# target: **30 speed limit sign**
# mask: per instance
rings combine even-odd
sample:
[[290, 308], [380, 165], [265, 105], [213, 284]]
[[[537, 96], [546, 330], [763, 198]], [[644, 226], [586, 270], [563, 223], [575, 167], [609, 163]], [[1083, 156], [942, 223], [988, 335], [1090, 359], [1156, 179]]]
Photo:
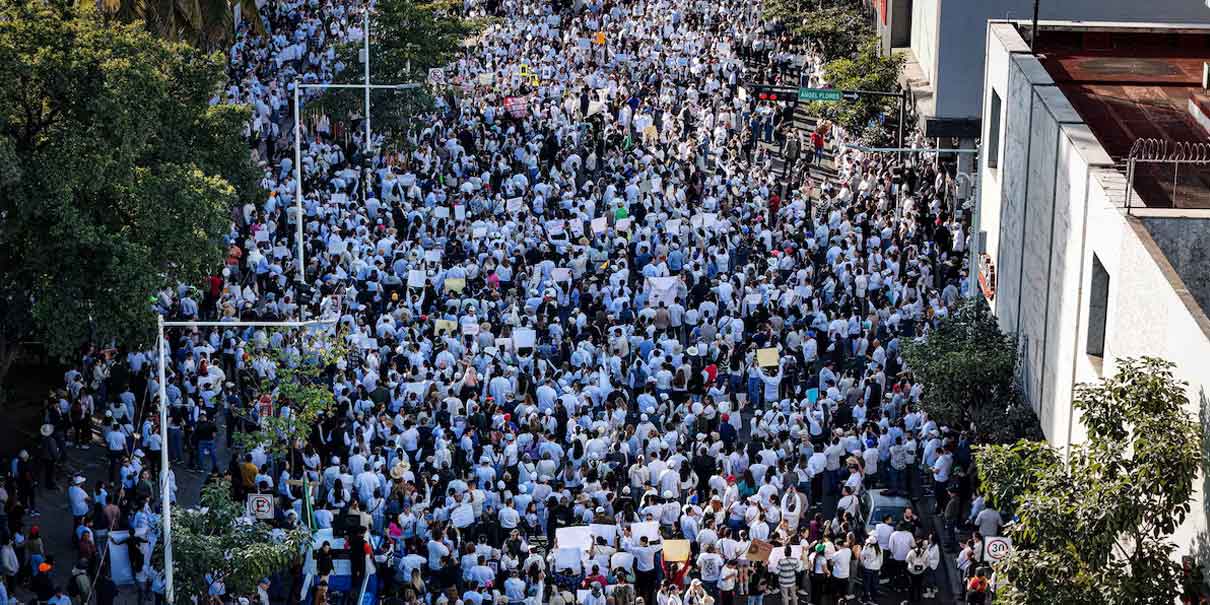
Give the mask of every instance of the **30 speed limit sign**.
[[1010, 538], [1006, 537], [993, 537], [986, 539], [985, 544], [987, 557], [992, 561], [997, 562], [1002, 560], [1009, 556], [1012, 551], [1012, 542]]
[[249, 494], [247, 497], [247, 510], [250, 515], [257, 519], [274, 519], [274, 505], [272, 496], [268, 494]]

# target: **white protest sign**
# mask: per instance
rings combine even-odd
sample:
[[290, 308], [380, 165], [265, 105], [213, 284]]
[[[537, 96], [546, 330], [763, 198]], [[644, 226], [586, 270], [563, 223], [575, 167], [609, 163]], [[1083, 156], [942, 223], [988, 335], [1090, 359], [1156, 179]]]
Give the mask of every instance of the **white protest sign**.
[[700, 213], [691, 217], [691, 226], [694, 228], [700, 228], [713, 229], [718, 223], [716, 213]]
[[450, 215], [450, 211], [448, 207], [444, 206], [436, 206], [434, 210], [433, 214], [435, 218], [442, 219], [448, 218]]
[[536, 341], [536, 332], [531, 328], [518, 328], [513, 331], [513, 342], [516, 349], [529, 348], [534, 348]]
[[640, 541], [642, 537], [646, 536], [650, 542], [656, 542], [659, 538], [659, 526], [658, 522], [653, 521], [651, 522], [632, 523], [630, 527], [632, 539], [636, 543]]
[[591, 524], [589, 526], [593, 536], [604, 538], [607, 544], [613, 545], [615, 541], [617, 533], [617, 526], [610, 524]]
[[653, 305], [658, 308], [661, 303], [670, 306], [675, 302], [678, 289], [678, 277], [647, 277], [647, 283], [651, 289], [650, 298]]
[[592, 532], [590, 526], [573, 526], [556, 529], [556, 544], [560, 549], [569, 548], [577, 548], [586, 551], [593, 545]]
[[431, 381], [419, 381], [417, 382], [411, 382], [405, 383], [405, 391], [409, 394], [414, 394], [422, 398], [428, 390]]
[[[122, 585], [134, 584], [135, 578], [129, 555], [130, 543], [126, 541], [130, 534], [128, 530], [110, 531], [108, 553], [110, 560], [110, 570], [111, 578], [115, 584]], [[153, 542], [144, 545], [145, 561], [150, 555], [151, 547], [155, 546]]]
[[521, 211], [524, 207], [523, 198], [519, 197], [515, 197], [513, 198], [509, 198], [506, 202], [506, 210], [511, 213], [512, 212], [517, 212]]
[[626, 552], [618, 552], [613, 554], [610, 561], [610, 568], [615, 570], [621, 568], [633, 572], [634, 570], [634, 555]]
[[425, 284], [427, 276], [424, 270], [411, 269], [408, 274], [408, 288], [423, 288]]
[[432, 249], [434, 250], [426, 250], [424, 257], [424, 261], [438, 263], [442, 260], [442, 250]]
[[556, 282], [571, 282], [571, 268], [554, 268], [551, 272], [552, 279]]
[[606, 232], [608, 228], [608, 217], [599, 217], [593, 219], [591, 223], [592, 231], [596, 234], [601, 234]]
[[466, 219], [466, 210], [465, 205], [455, 205], [454, 208], [454, 216], [457, 221], [462, 221]]
[[581, 573], [582, 562], [582, 550], [579, 548], [559, 548], [556, 553], [555, 564], [554, 566], [556, 571], [570, 569], [575, 573]]
[[615, 227], [619, 231], [629, 231], [633, 219], [629, 218], [625, 218], [617, 221]]

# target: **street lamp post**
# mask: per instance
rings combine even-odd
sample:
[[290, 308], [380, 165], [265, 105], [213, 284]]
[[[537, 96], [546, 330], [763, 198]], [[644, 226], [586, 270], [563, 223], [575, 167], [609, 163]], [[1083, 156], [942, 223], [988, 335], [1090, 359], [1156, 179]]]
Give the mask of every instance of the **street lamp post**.
[[[419, 83], [396, 84], [372, 84], [368, 82], [361, 84], [306, 84], [296, 79], [294, 83], [294, 90], [295, 170], [295, 201], [297, 216], [296, 232], [298, 264], [297, 278], [300, 285], [305, 283], [304, 232], [304, 219], [301, 159], [301, 89], [325, 89], [364, 88], [366, 92], [365, 96], [366, 148], [368, 153], [370, 148], [369, 111], [369, 90], [374, 89], [407, 90], [421, 87]], [[363, 189], [368, 186], [367, 182], [362, 184]]]
[[[160, 411], [160, 430], [162, 437], [166, 439], [168, 434], [168, 411], [166, 381], [166, 343], [165, 328], [178, 327], [266, 327], [295, 328], [336, 324], [336, 320], [291, 321], [281, 322], [259, 321], [234, 321], [230, 322], [210, 321], [165, 321], [162, 315], [157, 315], [158, 340], [158, 368]], [[174, 603], [174, 579], [171, 525], [171, 504], [168, 478], [169, 468], [169, 447], [161, 447], [161, 468], [160, 479], [165, 566], [165, 597], [168, 604]]]

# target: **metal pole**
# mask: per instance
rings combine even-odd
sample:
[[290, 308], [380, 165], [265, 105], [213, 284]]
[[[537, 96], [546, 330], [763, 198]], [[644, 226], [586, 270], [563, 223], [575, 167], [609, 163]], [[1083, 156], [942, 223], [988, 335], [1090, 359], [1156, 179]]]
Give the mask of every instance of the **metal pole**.
[[[173, 565], [170, 498], [169, 481], [169, 448], [166, 441], [161, 449], [161, 510], [163, 526], [165, 569], [165, 596], [168, 604], [174, 603]], [[165, 349], [167, 345], [164, 330], [164, 320], [162, 315], [157, 315], [159, 356], [158, 361], [161, 439], [168, 439], [168, 422]]]
[[364, 68], [365, 90], [364, 96], [365, 112], [365, 146], [367, 155], [370, 151], [371, 145], [370, 91], [370, 50], [369, 46], [370, 28], [370, 6], [367, 4], [364, 15], [364, 28], [363, 37], [365, 58], [364, 63]]
[[[907, 91], [901, 91], [900, 98], [900, 103], [898, 121], [897, 146], [901, 149], [904, 147], [905, 126], [906, 113], [907, 95]], [[900, 150], [898, 159], [902, 164], [903, 158], [903, 154]]]
[[334, 324], [337, 320], [310, 320], [306, 321], [236, 321], [232, 322], [212, 321], [170, 321], [162, 323], [166, 327], [188, 327], [192, 328], [205, 327], [283, 327], [292, 328]]
[[926, 154], [930, 153], [939, 154], [974, 154], [978, 153], [978, 149], [950, 149], [930, 148], [914, 147], [910, 148], [904, 147], [872, 147], [860, 145], [848, 144], [841, 144], [844, 148], [867, 153], [886, 153], [899, 152], [907, 154]]
[[297, 211], [296, 222], [297, 258], [297, 277], [300, 285], [305, 283], [304, 232], [304, 220], [301, 160], [301, 123], [300, 86], [301, 82], [296, 80], [294, 90], [294, 111], [296, 202]]
[[1030, 46], [1031, 52], [1035, 50], [1037, 40], [1039, 9], [1040, 0], [1034, 0], [1033, 7]]

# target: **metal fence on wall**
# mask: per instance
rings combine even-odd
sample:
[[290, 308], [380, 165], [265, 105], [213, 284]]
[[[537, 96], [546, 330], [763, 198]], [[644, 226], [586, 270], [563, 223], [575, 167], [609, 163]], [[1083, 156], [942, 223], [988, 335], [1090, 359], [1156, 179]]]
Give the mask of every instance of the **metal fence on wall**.
[[1210, 149], [1210, 142], [1176, 142], [1151, 138], [1142, 138], [1135, 141], [1126, 160], [1126, 177], [1125, 208], [1129, 214], [1135, 207], [1210, 208]]

